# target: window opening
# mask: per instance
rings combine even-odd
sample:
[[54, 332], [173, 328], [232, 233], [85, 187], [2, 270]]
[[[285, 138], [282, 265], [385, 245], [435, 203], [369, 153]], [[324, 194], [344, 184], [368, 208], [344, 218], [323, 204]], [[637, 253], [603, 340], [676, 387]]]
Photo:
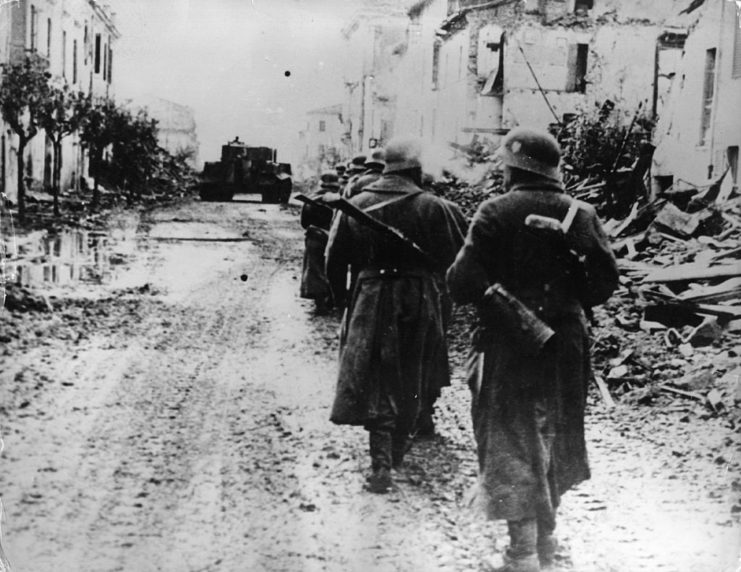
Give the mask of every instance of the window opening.
[[736, 22], [734, 40], [733, 62], [732, 69], [732, 78], [741, 78], [741, 11], [737, 11], [736, 18]]
[[30, 37], [30, 48], [33, 52], [37, 49], [38, 23], [38, 13], [37, 8], [32, 4], [30, 10], [31, 15], [30, 30], [31, 30]]
[[699, 144], [706, 145], [708, 132], [710, 127], [714, 97], [715, 72], [716, 64], [716, 48], [711, 48], [706, 51], [704, 80], [703, 95], [701, 117], [700, 137]]
[[67, 67], [67, 35], [66, 31], [62, 31], [62, 77], [66, 79], [67, 75], [66, 73]]
[[594, 4], [593, 0], [575, 0], [574, 9], [574, 13], [578, 14], [582, 14], [586, 15], [587, 12], [594, 7], [593, 4]]
[[100, 33], [95, 35], [94, 62], [94, 70], [96, 74], [101, 72], [101, 37]]
[[568, 62], [568, 74], [566, 92], [572, 92], [585, 93], [586, 89], [586, 78], [588, 66], [588, 58], [589, 48], [588, 44], [574, 44], [570, 46]]
[[73, 40], [72, 57], [72, 83], [76, 84], [78, 80], [78, 46], [77, 39]]
[[436, 40], [433, 45], [432, 64], [432, 89], [439, 89], [439, 76], [440, 56], [441, 42], [438, 40]]
[[739, 156], [739, 146], [731, 146], [727, 148], [727, 157], [730, 170], [731, 179], [734, 187], [738, 185], [738, 178]]

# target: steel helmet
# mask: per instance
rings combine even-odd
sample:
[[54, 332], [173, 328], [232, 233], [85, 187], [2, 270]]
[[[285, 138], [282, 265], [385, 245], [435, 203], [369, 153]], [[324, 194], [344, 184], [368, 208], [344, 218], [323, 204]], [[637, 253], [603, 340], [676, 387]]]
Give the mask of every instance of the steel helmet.
[[366, 161], [365, 166], [368, 167], [374, 167], [372, 166], [383, 168], [385, 167], [385, 153], [383, 149], [375, 149], [372, 153], [370, 157]]
[[337, 189], [340, 187], [338, 174], [332, 171], [326, 171], [321, 174], [320, 181], [320, 187], [323, 189]]
[[366, 155], [362, 154], [356, 154], [349, 163], [348, 166], [347, 171], [353, 173], [362, 173], [365, 169]]
[[526, 127], [518, 127], [513, 129], [505, 136], [497, 153], [503, 164], [538, 174], [560, 182], [560, 174], [558, 168], [561, 153], [558, 143], [555, 138], [546, 132]]
[[390, 173], [413, 168], [421, 168], [422, 143], [419, 139], [412, 137], [399, 137], [391, 140], [385, 148], [385, 163], [384, 173]]

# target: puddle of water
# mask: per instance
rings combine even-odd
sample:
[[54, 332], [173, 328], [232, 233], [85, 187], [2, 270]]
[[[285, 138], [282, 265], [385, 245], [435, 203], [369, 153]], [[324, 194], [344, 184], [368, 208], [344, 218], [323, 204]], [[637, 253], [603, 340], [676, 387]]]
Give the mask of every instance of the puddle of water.
[[104, 231], [70, 230], [56, 234], [41, 231], [21, 237], [0, 237], [0, 245], [5, 247], [6, 259], [0, 258], [1, 267], [0, 285], [13, 284], [32, 288], [49, 294], [74, 291], [75, 296], [97, 296], [111, 290], [138, 287], [148, 283], [171, 294], [186, 291], [195, 284], [208, 279], [229, 263], [223, 257], [244, 254], [246, 238], [214, 224], [198, 222], [180, 222], [166, 221], [154, 224], [146, 234], [137, 234], [138, 218], [117, 221]]
[[79, 230], [72, 230], [56, 234], [41, 232], [34, 233], [16, 240], [8, 248], [10, 259], [5, 261], [4, 276], [5, 283], [44, 289], [81, 284], [98, 285], [111, 283], [124, 267], [129, 259], [136, 254], [137, 249], [135, 228], [128, 229], [122, 228], [108, 232]]

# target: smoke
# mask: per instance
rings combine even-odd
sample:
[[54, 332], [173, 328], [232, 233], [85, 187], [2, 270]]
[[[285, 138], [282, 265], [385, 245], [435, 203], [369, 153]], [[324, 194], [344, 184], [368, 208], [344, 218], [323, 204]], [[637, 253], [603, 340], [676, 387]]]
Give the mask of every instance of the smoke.
[[478, 185], [485, 181], [491, 172], [497, 170], [498, 162], [493, 159], [480, 162], [472, 162], [471, 157], [464, 151], [456, 149], [451, 146], [429, 145], [423, 151], [421, 159], [423, 171], [437, 182], [452, 176], [469, 185]]

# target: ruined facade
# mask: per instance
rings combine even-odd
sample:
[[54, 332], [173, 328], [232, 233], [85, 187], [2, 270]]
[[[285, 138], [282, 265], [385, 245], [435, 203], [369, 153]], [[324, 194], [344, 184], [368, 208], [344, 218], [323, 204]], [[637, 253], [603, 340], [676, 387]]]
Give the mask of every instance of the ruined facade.
[[197, 168], [199, 161], [198, 153], [199, 147], [194, 112], [190, 107], [162, 98], [154, 96], [139, 97], [135, 102], [136, 107], [146, 110], [149, 116], [157, 121], [158, 137], [159, 145], [175, 156], [182, 154], [188, 154], [188, 162], [192, 167]]
[[306, 178], [313, 175], [318, 175], [321, 171], [329, 168], [337, 163], [341, 159], [348, 156], [349, 152], [346, 148], [345, 131], [342, 112], [343, 104], [334, 105], [307, 111], [305, 127], [299, 134], [298, 165], [305, 169], [305, 173], [299, 169], [296, 173], [300, 178]]
[[408, 51], [407, 32], [408, 23], [407, 10], [410, 2], [405, 0], [380, 3], [372, 9], [366, 8], [348, 23], [343, 32], [346, 48], [345, 66], [343, 71], [345, 91], [343, 106], [343, 116], [345, 120], [345, 146], [350, 155], [359, 152], [368, 153], [375, 147], [383, 146], [394, 133], [398, 95], [411, 84], [400, 72], [399, 66]]
[[655, 137], [657, 148], [654, 158], [653, 175], [659, 179], [662, 187], [673, 185], [675, 189], [705, 186], [716, 180], [727, 170], [723, 187], [729, 190], [738, 184], [739, 148], [741, 144], [741, 114], [738, 109], [741, 102], [741, 9], [734, 0], [707, 0], [686, 5], [695, 7], [689, 14], [693, 19], [666, 109], [657, 126]]
[[423, 39], [416, 44], [410, 41], [405, 58], [422, 63], [407, 66], [410, 87], [424, 86], [424, 94], [400, 95], [396, 121], [440, 144], [466, 144], [476, 137], [496, 138], [515, 126], [525, 124], [541, 127], [562, 121], [565, 115], [576, 113], [609, 99], [628, 114], [641, 103], [648, 116], [660, 111], [682, 48], [682, 17], [680, 13], [686, 2], [675, 0], [652, 2], [644, 0], [496, 0], [485, 2], [466, 0], [420, 0], [409, 12], [408, 38], [418, 36]]
[[[113, 22], [112, 14], [96, 0], [15, 0], [0, 3], [0, 62], [18, 62], [30, 50], [46, 58], [54, 81], [67, 84], [74, 90], [101, 95], [112, 95], [114, 83], [114, 47], [119, 34]], [[26, 177], [35, 187], [51, 185], [52, 144], [41, 130], [26, 147]], [[17, 185], [16, 158], [17, 150], [15, 136], [0, 120], [0, 187], [14, 201]], [[76, 136], [72, 135], [63, 141], [61, 179], [62, 190], [78, 184], [79, 176], [85, 174], [86, 160]]]

